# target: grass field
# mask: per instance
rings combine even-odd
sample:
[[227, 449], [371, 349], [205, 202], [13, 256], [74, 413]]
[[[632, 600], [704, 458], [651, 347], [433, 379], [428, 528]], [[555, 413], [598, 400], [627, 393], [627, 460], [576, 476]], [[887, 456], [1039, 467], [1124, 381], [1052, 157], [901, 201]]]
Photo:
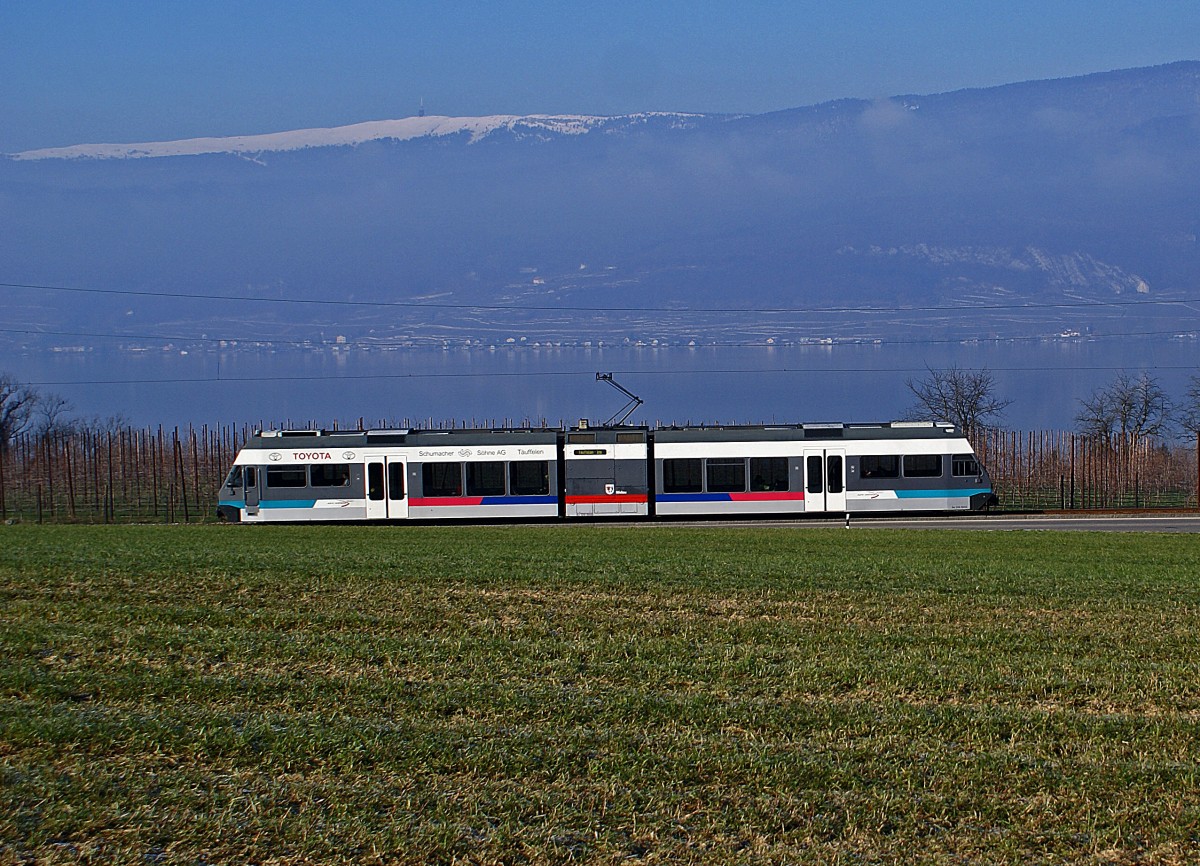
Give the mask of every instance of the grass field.
[[1200, 539], [1189, 536], [650, 526], [434, 527], [132, 527], [19, 525], [0, 528], [0, 863], [604, 862], [779, 863], [1180, 863], [1200, 861]]

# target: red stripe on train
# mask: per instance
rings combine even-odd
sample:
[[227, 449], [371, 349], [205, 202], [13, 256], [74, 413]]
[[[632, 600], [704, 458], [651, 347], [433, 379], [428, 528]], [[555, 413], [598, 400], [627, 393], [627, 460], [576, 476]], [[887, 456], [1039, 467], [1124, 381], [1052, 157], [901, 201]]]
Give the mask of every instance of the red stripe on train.
[[409, 506], [477, 506], [483, 504], [483, 497], [437, 497], [415, 498], [409, 498]]
[[803, 501], [805, 497], [804, 492], [755, 492], [751, 493], [729, 493], [730, 499], [735, 502], [784, 501]]

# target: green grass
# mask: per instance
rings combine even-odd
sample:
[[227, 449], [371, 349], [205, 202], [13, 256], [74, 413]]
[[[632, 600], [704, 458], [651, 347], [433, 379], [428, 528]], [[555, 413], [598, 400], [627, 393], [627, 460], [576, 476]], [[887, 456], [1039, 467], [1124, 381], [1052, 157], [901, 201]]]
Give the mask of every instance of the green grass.
[[1190, 536], [657, 526], [431, 527], [108, 527], [0, 526], [0, 863], [599, 862], [790, 863], [1184, 863], [1200, 859], [1200, 542]]

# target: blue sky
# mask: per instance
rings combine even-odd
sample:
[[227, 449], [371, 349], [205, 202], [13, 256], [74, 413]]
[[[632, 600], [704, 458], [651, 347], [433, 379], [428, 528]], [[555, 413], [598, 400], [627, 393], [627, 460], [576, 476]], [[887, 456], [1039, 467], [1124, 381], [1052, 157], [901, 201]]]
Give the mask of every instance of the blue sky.
[[122, 142], [265, 132], [414, 115], [422, 98], [429, 114], [461, 115], [551, 113], [613, 114], [647, 110], [759, 113], [840, 98], [925, 93], [1200, 58], [1200, 4], [1194, 0], [970, 3], [927, 0], [799, 0], [547, 2], [517, 2], [252, 0], [191, 2], [146, 0], [5, 0], [0, 9], [0, 152], [90, 142]]

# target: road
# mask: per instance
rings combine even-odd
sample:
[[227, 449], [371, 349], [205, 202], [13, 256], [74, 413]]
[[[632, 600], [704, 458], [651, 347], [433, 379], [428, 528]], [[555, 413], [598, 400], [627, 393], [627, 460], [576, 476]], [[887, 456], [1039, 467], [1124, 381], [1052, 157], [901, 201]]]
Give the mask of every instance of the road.
[[[1057, 514], [1045, 515], [976, 515], [899, 518], [887, 517], [852, 517], [849, 528], [857, 530], [884, 529], [960, 529], [980, 531], [1070, 531], [1200, 533], [1200, 513], [1163, 515], [1159, 514], [1133, 515], [1126, 514], [1065, 516]], [[844, 518], [837, 520], [810, 519], [789, 521], [688, 521], [687, 525], [722, 526], [783, 526], [799, 528], [841, 527], [847, 525]]]

